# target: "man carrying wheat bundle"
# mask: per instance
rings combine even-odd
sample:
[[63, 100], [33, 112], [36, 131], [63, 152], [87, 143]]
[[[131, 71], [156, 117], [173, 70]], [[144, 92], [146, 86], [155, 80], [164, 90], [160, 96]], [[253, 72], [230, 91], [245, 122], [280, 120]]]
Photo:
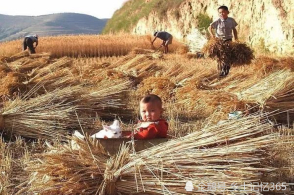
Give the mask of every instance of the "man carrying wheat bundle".
[[[238, 25], [234, 19], [230, 17], [228, 17], [229, 12], [228, 7], [223, 5], [218, 8], [218, 12], [220, 18], [215, 21], [211, 23], [208, 29], [211, 36], [214, 38], [216, 37], [224, 42], [231, 42], [233, 37], [232, 32], [233, 32], [235, 40], [237, 42], [238, 38], [236, 27]], [[230, 68], [231, 64], [224, 59], [220, 59], [219, 61], [218, 59], [218, 69], [220, 73], [220, 76], [224, 76], [228, 75]], [[215, 35], [213, 34], [212, 29], [215, 29]]]

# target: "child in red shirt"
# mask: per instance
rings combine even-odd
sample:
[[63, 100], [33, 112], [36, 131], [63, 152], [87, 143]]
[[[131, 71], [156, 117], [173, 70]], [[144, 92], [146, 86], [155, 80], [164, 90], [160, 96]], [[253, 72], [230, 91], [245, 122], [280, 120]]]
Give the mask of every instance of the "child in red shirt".
[[134, 139], [145, 139], [162, 138], [166, 138], [167, 136], [168, 124], [164, 119], [160, 119], [163, 112], [162, 103], [161, 98], [156, 95], [152, 94], [150, 94], [146, 96], [140, 101], [140, 113], [142, 120], [139, 122], [134, 134]]

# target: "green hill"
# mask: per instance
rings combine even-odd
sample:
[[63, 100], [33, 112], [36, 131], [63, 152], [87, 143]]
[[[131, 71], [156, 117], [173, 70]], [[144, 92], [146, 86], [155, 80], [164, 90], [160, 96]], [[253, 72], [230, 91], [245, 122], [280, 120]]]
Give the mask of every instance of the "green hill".
[[99, 19], [95, 17], [83, 14], [71, 13], [60, 13], [58, 14], [54, 14], [38, 16], [14, 16], [4, 15], [0, 14], [0, 41], [7, 41], [24, 37], [25, 35], [32, 34], [37, 34], [41, 36], [50, 36], [70, 34], [100, 34], [108, 19]]
[[122, 8], [116, 11], [113, 16], [107, 23], [104, 29], [103, 28], [103, 33], [117, 32], [122, 31], [126, 31], [126, 32], [130, 31], [131, 27], [136, 24], [141, 18], [148, 16], [149, 13], [153, 11], [159, 13], [157, 14], [161, 17], [165, 17], [168, 9], [175, 9], [174, 13], [177, 14], [176, 8], [185, 0], [152, 0], [148, 1], [144, 0], [130, 0], [125, 3]]

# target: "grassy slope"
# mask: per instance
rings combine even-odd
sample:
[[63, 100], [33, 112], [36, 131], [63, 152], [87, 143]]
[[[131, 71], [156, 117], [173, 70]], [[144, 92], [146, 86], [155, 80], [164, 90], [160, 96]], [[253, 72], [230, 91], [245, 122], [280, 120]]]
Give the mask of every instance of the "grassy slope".
[[123, 7], [115, 12], [113, 16], [107, 23], [104, 29], [103, 28], [103, 33], [117, 32], [122, 31], [128, 32], [131, 28], [134, 25], [142, 18], [148, 16], [148, 14], [152, 11], [154, 11], [158, 13], [160, 17], [164, 17], [165, 16], [168, 9], [172, 9], [177, 7], [185, 0], [152, 0], [146, 4], [146, 0], [129, 0], [131, 1], [126, 2]]

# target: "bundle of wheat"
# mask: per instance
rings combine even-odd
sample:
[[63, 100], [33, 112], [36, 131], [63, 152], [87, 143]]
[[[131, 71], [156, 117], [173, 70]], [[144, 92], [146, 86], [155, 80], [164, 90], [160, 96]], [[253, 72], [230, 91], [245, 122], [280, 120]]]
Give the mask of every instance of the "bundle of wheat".
[[234, 66], [239, 65], [250, 64], [253, 59], [254, 59], [253, 50], [244, 43], [224, 41], [216, 38], [217, 39], [212, 39], [208, 41], [208, 43], [204, 46], [203, 51], [207, 55], [211, 58], [216, 59], [220, 62], [225, 62], [233, 65]]
[[[110, 159], [95, 141], [76, 140], [81, 149], [74, 152], [70, 147], [56, 148], [40, 156], [40, 160], [32, 161], [26, 169], [31, 172], [29, 191], [44, 194], [77, 194], [81, 193], [98, 194], [173, 194], [186, 194], [185, 184], [190, 180], [195, 193], [203, 194], [214, 193], [229, 193], [237, 189], [240, 193], [255, 193], [253, 182], [259, 182], [263, 174], [271, 172], [274, 168], [261, 166], [260, 162], [264, 157], [263, 150], [275, 142], [277, 134], [269, 133], [272, 127], [262, 118], [266, 116], [251, 115], [245, 118], [230, 121], [220, 125], [208, 127], [181, 138], [169, 141], [137, 153], [130, 155], [128, 149], [123, 146], [116, 156]], [[222, 188], [209, 188], [214, 183], [222, 183]]]
[[40, 85], [30, 91], [22, 98], [17, 98], [12, 101], [4, 102], [4, 106], [1, 112], [4, 122], [4, 131], [11, 135], [18, 135], [29, 138], [55, 138], [58, 136], [63, 136], [67, 134], [68, 128], [78, 126], [75, 111], [78, 107], [73, 103], [77, 102], [76, 97], [82, 90], [82, 86], [69, 87], [61, 89], [57, 89], [49, 93], [37, 97], [31, 98], [41, 86]]
[[172, 97], [174, 88], [175, 88], [175, 84], [172, 82], [171, 82], [169, 78], [165, 77], [150, 77], [145, 79], [139, 84], [139, 85], [136, 93], [138, 97], [143, 97], [147, 94], [155, 94], [162, 98], [164, 100], [168, 100]]
[[183, 107], [187, 110], [196, 112], [199, 118], [202, 117], [208, 117], [217, 111], [221, 111], [222, 114], [218, 114], [220, 115], [213, 120], [216, 122], [219, 120], [227, 118], [227, 113], [237, 110], [242, 110], [242, 111], [246, 110], [246, 106], [245, 102], [238, 100], [238, 97], [234, 94], [220, 90], [214, 90], [210, 91], [206, 90], [196, 90], [190, 91], [187, 86], [177, 89], [175, 96], [177, 100], [177, 104], [179, 107]]
[[264, 108], [265, 111], [279, 111], [279, 114], [275, 115], [275, 117], [276, 121], [283, 124], [288, 126], [289, 127], [294, 125], [294, 87], [293, 89], [294, 83], [294, 74], [292, 74], [292, 79], [289, 80], [285, 83], [283, 88], [278, 91], [275, 92], [270, 98], [265, 101]]
[[13, 55], [9, 57], [2, 57], [1, 60], [3, 62], [11, 62], [21, 58], [26, 57], [30, 55], [28, 51], [24, 51]]
[[27, 89], [26, 88], [25, 84], [22, 83], [26, 81], [26, 79], [27, 79], [25, 74], [10, 71], [8, 72], [4, 72], [0, 73], [2, 74], [0, 79], [1, 81], [0, 95], [3, 96], [9, 96], [16, 95], [16, 93], [23, 92]]
[[40, 68], [47, 65], [49, 61], [49, 55], [48, 57], [44, 57], [34, 58], [32, 59], [28, 57], [19, 59], [14, 61], [7, 64], [13, 71], [21, 72], [22, 73], [26, 73], [30, 71], [31, 71], [36, 68]]
[[79, 110], [82, 110], [82, 112], [90, 111], [96, 113], [100, 116], [105, 117], [112, 118], [117, 115], [121, 117], [130, 117], [131, 113], [127, 106], [127, 101], [128, 97], [127, 92], [130, 87], [132, 83], [131, 81], [119, 79], [120, 80], [106, 80], [102, 81], [95, 86], [90, 86], [84, 88], [80, 98], [79, 99]]
[[239, 92], [234, 93], [238, 96], [239, 100], [244, 100], [249, 102], [258, 103], [262, 106], [264, 106], [265, 102], [271, 97], [282, 90], [286, 87], [288, 82], [293, 83], [294, 73], [287, 69], [283, 69], [285, 70], [281, 70], [274, 72], [257, 83], [250, 87]]
[[149, 49], [138, 48], [134, 48], [130, 53], [131, 54], [151, 54], [155, 52], [155, 50]]
[[24, 171], [25, 164], [27, 163], [34, 154], [40, 153], [47, 149], [39, 139], [37, 142], [28, 143], [19, 137], [16, 137], [14, 141], [6, 142], [3, 141], [2, 137], [0, 137], [0, 170], [1, 174], [0, 181], [0, 195], [19, 194], [24, 194], [26, 191], [24, 187], [27, 183], [29, 176], [28, 172]]
[[293, 80], [294, 74], [292, 74], [292, 78], [291, 79], [287, 81], [287, 77], [285, 80], [286, 80], [282, 89], [278, 90], [269, 97], [265, 102], [265, 108], [268, 109], [277, 109], [281, 111], [285, 111], [294, 108], [294, 87], [293, 89], [294, 83], [294, 78]]
[[[271, 166], [276, 168], [277, 170], [275, 172], [264, 175], [264, 177], [262, 181], [267, 182], [272, 182], [277, 183], [283, 181], [283, 182], [292, 183], [294, 182], [293, 174], [294, 168], [294, 149], [293, 151], [294, 145], [294, 133], [293, 129], [282, 128], [278, 131], [280, 131], [280, 135], [277, 139], [276, 144], [271, 147], [272, 148], [267, 149], [266, 153], [268, 154], [266, 158], [262, 161], [262, 164], [266, 166]], [[286, 191], [283, 193], [290, 194], [292, 193], [290, 192], [286, 192]]]
[[137, 55], [130, 55], [116, 62], [109, 66], [107, 67], [110, 68], [116, 68], [120, 70], [127, 70], [132, 68], [136, 66], [141, 63], [148, 61], [150, 61], [150, 58], [146, 57], [148, 56], [144, 54], [141, 54]]
[[64, 57], [57, 60], [57, 61], [50, 64], [46, 66], [39, 69], [37, 69], [29, 76], [33, 76], [32, 80], [38, 77], [42, 77], [47, 74], [60, 70], [60, 69], [68, 66], [72, 63], [72, 59], [71, 59], [67, 57]]
[[154, 60], [156, 53], [151, 54], [140, 54], [135, 56], [131, 59], [125, 58], [128, 59], [123, 61], [123, 62], [119, 60], [119, 61], [107, 67], [110, 69], [114, 68], [115, 70], [123, 72], [126, 76], [133, 78], [134, 78], [136, 84], [140, 83], [143, 79], [147, 77], [154, 76], [155, 72], [156, 72], [161, 69], [160, 67], [156, 65], [154, 61], [152, 60], [153, 58]]
[[232, 61], [231, 59], [233, 66], [248, 64], [252, 63], [251, 62], [254, 58], [253, 50], [245, 43], [237, 42], [234, 42], [230, 43], [230, 44], [232, 55]]
[[38, 92], [39, 94], [42, 93], [49, 91], [53, 91], [54, 89], [67, 87], [70, 86], [74, 86], [80, 84], [80, 83], [71, 73], [70, 69], [68, 68], [64, 68], [60, 69], [58, 71], [50, 72], [41, 77], [37, 76], [34, 77], [23, 83], [28, 87], [26, 88], [30, 89], [34, 87], [34, 86], [39, 84], [41, 83], [43, 84], [43, 88], [41, 88]]
[[[79, 150], [74, 150], [69, 146], [58, 146], [48, 148], [51, 152], [40, 155], [43, 157], [44, 163], [41, 163], [36, 160], [30, 162], [26, 170], [32, 173], [28, 181], [33, 185], [29, 185], [29, 192], [39, 192], [42, 194], [81, 194], [79, 193], [94, 194], [97, 192], [97, 187], [103, 182], [104, 172], [106, 168], [106, 162], [110, 157], [99, 142], [91, 139], [86, 139], [89, 141], [84, 141], [77, 138], [73, 138], [76, 143], [79, 144]], [[55, 176], [61, 176], [63, 179], [54, 180]]]

